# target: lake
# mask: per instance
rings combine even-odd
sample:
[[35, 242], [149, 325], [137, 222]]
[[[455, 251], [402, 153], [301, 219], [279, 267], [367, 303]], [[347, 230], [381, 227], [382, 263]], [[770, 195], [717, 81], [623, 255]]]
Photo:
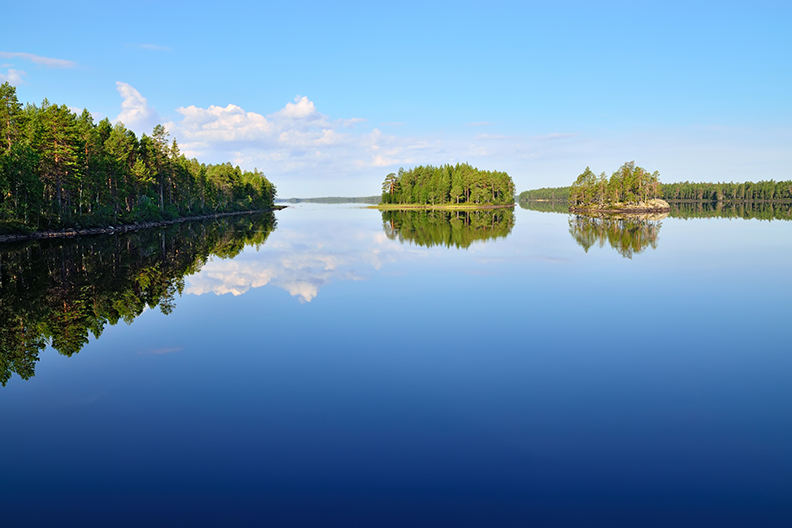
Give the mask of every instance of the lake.
[[0, 246], [0, 329], [6, 385], [0, 388], [2, 470], [0, 496], [5, 526], [275, 525], [358, 526], [544, 526], [639, 525], [789, 526], [792, 521], [792, 273], [792, 222], [686, 214], [660, 219], [602, 221], [520, 208], [479, 214], [427, 213], [394, 214], [350, 205], [299, 204], [274, 214], [186, 224], [149, 232]]

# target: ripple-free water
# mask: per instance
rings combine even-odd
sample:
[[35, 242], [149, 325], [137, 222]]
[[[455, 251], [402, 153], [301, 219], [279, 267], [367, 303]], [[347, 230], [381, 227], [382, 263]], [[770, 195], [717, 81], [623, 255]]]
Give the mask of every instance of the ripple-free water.
[[[387, 526], [674, 525], [788, 526], [792, 519], [792, 351], [790, 342], [792, 221], [668, 218], [636, 235], [594, 233], [567, 215], [517, 209], [511, 218], [384, 219], [379, 211], [357, 207], [304, 204], [277, 212], [277, 228], [256, 239], [248, 224], [241, 254], [215, 245], [198, 273], [182, 262], [163, 285], [166, 310], [143, 307], [83, 343], [70, 326], [59, 328], [59, 343], [75, 340], [70, 358], [47, 346], [27, 381], [14, 374], [0, 392], [1, 450], [0, 501], [6, 526], [239, 525]], [[137, 306], [152, 280], [166, 281], [154, 259], [160, 249], [170, 262], [204, 251], [201, 240], [179, 249], [184, 232], [156, 241], [141, 240], [63, 250], [88, 260], [59, 271], [50, 251], [37, 260], [52, 280], [22, 283], [2, 253], [3, 303], [14, 303], [14, 318], [52, 312], [77, 328], [69, 313], [95, 313], [95, 306]], [[117, 266], [96, 286], [101, 271], [80, 271], [96, 265]], [[112, 294], [115, 279], [130, 292], [121, 300]], [[86, 283], [75, 293], [68, 286], [77, 279]], [[5, 326], [6, 342], [17, 328]]]

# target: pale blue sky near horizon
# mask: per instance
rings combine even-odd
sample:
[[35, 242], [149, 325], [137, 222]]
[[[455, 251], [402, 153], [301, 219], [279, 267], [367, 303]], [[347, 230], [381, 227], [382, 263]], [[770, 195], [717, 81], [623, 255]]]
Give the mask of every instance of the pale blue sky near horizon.
[[44, 96], [54, 103], [89, 109], [98, 118], [120, 119], [139, 135], [164, 122], [187, 154], [207, 162], [231, 161], [245, 168], [257, 167], [278, 185], [280, 197], [377, 194], [384, 175], [405, 165], [466, 162], [483, 168], [510, 172], [519, 189], [567, 185], [587, 166], [610, 173], [626, 160], [660, 172], [663, 181], [729, 181], [792, 178], [792, 31], [792, 5], [786, 2], [541, 3], [525, 2], [406, 2], [384, 5], [371, 3], [199, 2], [114, 4], [93, 2], [29, 2], [5, 5], [0, 43], [0, 79], [15, 83], [21, 101], [40, 103]]

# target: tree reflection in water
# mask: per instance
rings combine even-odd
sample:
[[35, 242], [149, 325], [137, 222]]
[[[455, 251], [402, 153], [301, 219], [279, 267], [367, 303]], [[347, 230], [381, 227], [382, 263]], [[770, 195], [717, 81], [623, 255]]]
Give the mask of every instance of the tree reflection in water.
[[464, 211], [432, 210], [394, 210], [382, 211], [383, 228], [387, 237], [402, 243], [406, 241], [424, 247], [440, 246], [462, 248], [468, 248], [473, 242], [489, 240], [508, 236], [515, 223], [513, 208], [499, 208], [495, 209]]
[[131, 324], [145, 309], [158, 307], [163, 314], [170, 314], [176, 306], [175, 298], [184, 290], [184, 277], [198, 272], [211, 256], [233, 258], [247, 246], [264, 244], [277, 223], [272, 213], [248, 215], [177, 224], [160, 229], [152, 229], [124, 234], [33, 242], [0, 247], [0, 382], [4, 387], [14, 372], [24, 380], [34, 376], [39, 354], [48, 343], [61, 354], [70, 356], [80, 351], [89, 341], [89, 333], [98, 338], [108, 324], [112, 326], [121, 321]]
[[641, 253], [649, 246], [656, 250], [659, 232], [666, 214], [646, 214], [642, 215], [569, 215], [569, 232], [575, 240], [586, 252], [595, 244], [603, 248], [606, 242], [622, 256], [631, 259], [633, 255]]

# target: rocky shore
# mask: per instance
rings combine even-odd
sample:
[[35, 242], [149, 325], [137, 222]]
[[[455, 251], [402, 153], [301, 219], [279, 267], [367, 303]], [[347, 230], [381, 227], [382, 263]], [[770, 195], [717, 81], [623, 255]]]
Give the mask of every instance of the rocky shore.
[[54, 231], [39, 231], [29, 234], [16, 234], [0, 235], [0, 243], [14, 242], [30, 240], [38, 240], [54, 238], [73, 237], [95, 235], [125, 233], [145, 229], [160, 227], [180, 223], [200, 220], [259, 213], [261, 212], [281, 210], [287, 206], [276, 206], [271, 208], [260, 210], [229, 212], [187, 217], [164, 221], [144, 222], [97, 228], [88, 228], [82, 229], [70, 228]]
[[654, 213], [666, 213], [670, 211], [670, 205], [665, 201], [661, 199], [653, 199], [643, 202], [632, 203], [618, 202], [614, 202], [601, 205], [595, 204], [588, 204], [584, 206], [570, 206], [569, 211], [575, 213], [612, 213], [631, 214]]

